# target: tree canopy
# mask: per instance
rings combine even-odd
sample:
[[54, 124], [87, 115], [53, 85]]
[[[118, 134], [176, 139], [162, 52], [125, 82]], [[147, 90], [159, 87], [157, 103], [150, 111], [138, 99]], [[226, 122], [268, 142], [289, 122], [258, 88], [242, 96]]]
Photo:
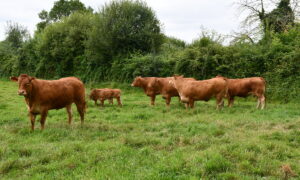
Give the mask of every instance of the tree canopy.
[[60, 20], [64, 17], [66, 17], [75, 12], [79, 11], [84, 12], [88, 11], [92, 12], [94, 10], [90, 7], [86, 7], [83, 3], [78, 0], [61, 0], [54, 2], [54, 5], [48, 13], [46, 10], [42, 10], [38, 15], [39, 17], [42, 21], [37, 24], [37, 28], [39, 32], [41, 30], [43, 29], [49, 24], [53, 22], [56, 22]]

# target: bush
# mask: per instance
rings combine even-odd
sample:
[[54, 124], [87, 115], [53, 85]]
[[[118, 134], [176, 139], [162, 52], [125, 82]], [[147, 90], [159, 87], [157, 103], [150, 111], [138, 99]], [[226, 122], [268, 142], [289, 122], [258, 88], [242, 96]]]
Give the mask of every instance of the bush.
[[163, 60], [163, 56], [160, 56], [152, 54], [142, 55], [138, 54], [134, 54], [130, 58], [122, 59], [124, 58], [118, 59], [116, 59], [113, 64], [111, 70], [111, 74], [110, 78], [114, 80], [116, 80], [128, 82], [132, 81], [136, 76], [153, 77], [163, 77], [172, 76], [174, 73], [173, 68], [175, 64], [175, 62], [171, 61], [165, 61]]

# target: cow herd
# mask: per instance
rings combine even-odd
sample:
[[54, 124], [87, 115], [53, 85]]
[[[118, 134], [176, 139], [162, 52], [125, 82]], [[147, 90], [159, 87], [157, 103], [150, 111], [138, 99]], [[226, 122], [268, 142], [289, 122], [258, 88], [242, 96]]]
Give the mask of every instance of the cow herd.
[[[151, 105], [155, 105], [155, 97], [160, 93], [165, 100], [168, 108], [172, 97], [179, 97], [180, 101], [185, 103], [186, 108], [194, 108], [194, 102], [200, 100], [207, 101], [213, 97], [216, 99], [216, 104], [218, 109], [222, 108], [224, 104], [224, 98], [228, 98], [228, 106], [232, 107], [235, 96], [241, 97], [245, 97], [251, 94], [257, 97], [258, 102], [256, 107], [263, 109], [265, 105], [265, 91], [266, 81], [261, 77], [255, 77], [239, 79], [230, 79], [220, 76], [206, 80], [197, 80], [193, 78], [186, 78], [182, 76], [175, 76], [163, 78], [161, 77], [143, 77], [139, 76], [135, 78], [131, 86], [142, 88], [147, 96], [151, 97]], [[36, 115], [41, 114], [41, 129], [44, 129], [46, 118], [49, 110], [56, 109], [66, 108], [68, 115], [68, 121], [70, 125], [72, 121], [72, 111], [71, 106], [74, 102], [81, 119], [81, 123], [83, 123], [86, 110], [85, 89], [83, 82], [79, 79], [75, 77], [68, 77], [55, 80], [45, 80], [37, 79], [26, 74], [21, 74], [21, 76], [9, 78], [13, 81], [17, 82], [19, 86], [18, 94], [24, 96], [28, 110], [31, 123], [31, 129], [34, 130]], [[112, 105], [114, 97], [117, 101], [119, 106], [122, 106], [120, 89], [111, 89], [105, 88], [103, 89], [92, 89], [90, 95], [90, 99], [94, 101], [97, 106], [97, 100], [100, 100], [100, 105], [104, 106], [104, 101], [108, 100]]]
[[234, 96], [242, 97], [246, 97], [252, 94], [258, 98], [257, 108], [264, 109], [265, 103], [265, 88], [266, 84], [264, 79], [261, 77], [255, 77], [239, 79], [229, 79], [221, 76], [217, 76], [211, 79], [198, 81], [193, 78], [185, 78], [182, 76], [176, 76], [163, 78], [159, 77], [142, 77], [140, 76], [135, 78], [131, 86], [138, 87], [142, 88], [147, 96], [151, 97], [151, 105], [154, 105], [156, 95], [161, 94], [166, 101], [166, 105], [169, 107], [170, 106], [171, 98], [176, 96], [180, 98], [181, 102], [185, 103], [186, 108], [194, 108], [194, 101], [202, 100], [207, 101], [215, 96], [218, 109], [223, 107], [224, 103], [223, 98], [228, 98], [228, 106], [232, 107], [234, 100]]

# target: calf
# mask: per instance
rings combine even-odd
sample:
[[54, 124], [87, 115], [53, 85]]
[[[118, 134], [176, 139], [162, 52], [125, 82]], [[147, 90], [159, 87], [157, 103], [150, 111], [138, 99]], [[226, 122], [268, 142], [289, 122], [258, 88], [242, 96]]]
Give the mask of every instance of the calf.
[[45, 125], [45, 121], [49, 110], [54, 109], [60, 109], [65, 107], [67, 111], [68, 115], [68, 121], [70, 125], [72, 121], [72, 111], [71, 107], [72, 103], [75, 103], [81, 119], [81, 123], [85, 122], [84, 121], [84, 115], [86, 106], [85, 97], [85, 90], [84, 85], [78, 78], [74, 77], [70, 77], [62, 78], [58, 80], [43, 80], [37, 79], [26, 74], [22, 74], [18, 77], [11, 77], [10, 80], [18, 82], [19, 87], [18, 94], [25, 97], [25, 101], [27, 105], [31, 122], [31, 129], [34, 130], [36, 115], [41, 114], [41, 121], [40, 119], [41, 126], [42, 131]]
[[108, 99], [110, 104], [113, 104], [113, 98], [116, 98], [119, 106], [122, 106], [121, 99], [121, 90], [119, 89], [111, 89], [105, 88], [103, 89], [92, 89], [91, 93], [90, 94], [90, 99], [94, 100], [96, 105], [97, 105], [97, 100], [100, 100], [101, 106], [104, 106], [104, 102], [107, 98]]
[[197, 81], [187, 81], [182, 77], [184, 76], [173, 76], [169, 82], [171, 84], [176, 88], [180, 96], [182, 102], [186, 103], [186, 108], [190, 107], [191, 108], [195, 107], [194, 106], [194, 101], [201, 100], [208, 101], [210, 98], [215, 97], [216, 99], [217, 107], [218, 109], [222, 107], [224, 103], [223, 99], [227, 94], [228, 87], [227, 83], [227, 79], [222, 77], [218, 77], [207, 80]]
[[251, 77], [250, 78], [236, 79], [228, 79], [228, 106], [230, 107], [233, 105], [235, 96], [242, 97], [246, 97], [252, 94], [253, 95], [257, 97], [257, 108], [261, 107], [261, 109], [264, 109], [265, 105], [265, 93], [266, 83], [263, 77]]

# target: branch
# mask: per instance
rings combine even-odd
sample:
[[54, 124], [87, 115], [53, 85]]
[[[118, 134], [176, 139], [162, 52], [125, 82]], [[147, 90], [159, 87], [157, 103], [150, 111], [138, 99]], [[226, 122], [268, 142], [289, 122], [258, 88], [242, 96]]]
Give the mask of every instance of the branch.
[[258, 13], [260, 13], [260, 11], [251, 6], [247, 4], [239, 4], [245, 8], [247, 8]]

